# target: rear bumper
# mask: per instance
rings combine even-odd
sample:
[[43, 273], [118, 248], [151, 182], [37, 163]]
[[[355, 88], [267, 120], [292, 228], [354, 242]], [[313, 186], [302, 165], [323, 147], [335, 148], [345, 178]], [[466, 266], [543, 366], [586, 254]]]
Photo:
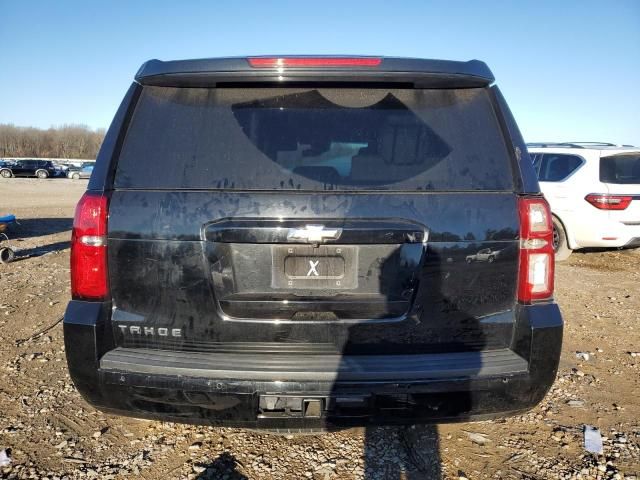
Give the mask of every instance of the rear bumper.
[[628, 225], [619, 221], [613, 221], [607, 218], [604, 218], [592, 223], [582, 225], [576, 229], [574, 248], [611, 248], [640, 246], [640, 225], [630, 224]]
[[330, 428], [387, 424], [428, 423], [489, 418], [526, 410], [536, 405], [544, 396], [555, 379], [562, 341], [562, 319], [557, 304], [519, 306], [513, 344], [510, 349], [476, 352], [415, 355], [363, 356], [316, 355], [282, 355], [274, 356], [213, 354], [194, 352], [171, 352], [159, 350], [113, 348], [108, 320], [109, 304], [71, 301], [66, 311], [64, 325], [66, 352], [70, 374], [77, 388], [87, 401], [99, 409], [125, 415], [181, 422], [253, 428], [285, 429]]

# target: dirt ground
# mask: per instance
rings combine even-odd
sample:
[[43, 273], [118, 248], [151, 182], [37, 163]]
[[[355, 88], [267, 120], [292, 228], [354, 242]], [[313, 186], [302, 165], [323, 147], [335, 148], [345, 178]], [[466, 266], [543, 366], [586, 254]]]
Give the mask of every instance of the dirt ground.
[[[443, 478], [584, 479], [591, 478], [640, 479], [640, 251], [577, 252], [557, 268], [557, 297], [566, 322], [563, 352], [556, 383], [543, 402], [528, 414], [496, 421], [408, 428], [383, 428], [345, 431], [312, 436], [276, 436], [230, 429], [210, 428], [138, 420], [106, 415], [88, 406], [76, 392], [67, 373], [61, 325], [57, 324], [43, 335], [22, 342], [62, 317], [69, 295], [69, 241], [74, 205], [86, 186], [86, 181], [11, 179], [0, 181], [0, 214], [15, 213], [22, 224], [11, 233], [13, 245], [18, 248], [18, 261], [0, 267], [0, 463], [5, 448], [12, 464], [0, 468], [0, 478], [217, 478], [402, 479]], [[583, 426], [598, 426], [604, 441], [604, 455], [594, 456], [583, 449]]]

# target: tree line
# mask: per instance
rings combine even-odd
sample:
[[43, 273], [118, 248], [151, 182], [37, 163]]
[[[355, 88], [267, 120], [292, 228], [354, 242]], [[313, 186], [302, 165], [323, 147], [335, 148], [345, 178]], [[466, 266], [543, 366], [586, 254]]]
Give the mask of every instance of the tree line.
[[105, 129], [94, 130], [85, 125], [64, 125], [47, 129], [40, 129], [32, 127], [21, 127], [10, 124], [0, 124], [0, 157], [30, 157], [63, 158], [95, 159], [105, 134]]

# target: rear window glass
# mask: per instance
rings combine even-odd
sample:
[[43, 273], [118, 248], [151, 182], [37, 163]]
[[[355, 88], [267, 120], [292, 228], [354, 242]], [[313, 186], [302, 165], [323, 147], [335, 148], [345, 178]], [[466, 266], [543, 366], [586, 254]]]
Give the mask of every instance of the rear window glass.
[[175, 188], [333, 190], [383, 189], [388, 190], [512, 190], [513, 182], [509, 156], [487, 92], [483, 89], [440, 90], [316, 88], [197, 88], [145, 87], [134, 112], [119, 159], [115, 182], [116, 188]]
[[640, 184], [640, 154], [635, 154], [631, 155], [619, 155], [607, 157], [600, 158], [600, 181], [604, 183], [619, 184]]

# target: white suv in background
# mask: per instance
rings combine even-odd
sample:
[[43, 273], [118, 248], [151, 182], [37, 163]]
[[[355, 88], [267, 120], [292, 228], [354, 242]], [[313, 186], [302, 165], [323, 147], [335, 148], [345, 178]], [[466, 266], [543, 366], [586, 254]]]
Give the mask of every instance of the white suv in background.
[[539, 179], [541, 189], [550, 204], [553, 215], [554, 231], [554, 246], [557, 260], [564, 260], [571, 254], [572, 250], [589, 247], [640, 247], [640, 148], [625, 145], [621, 146], [606, 143], [586, 142], [567, 143], [528, 143], [527, 147]]

